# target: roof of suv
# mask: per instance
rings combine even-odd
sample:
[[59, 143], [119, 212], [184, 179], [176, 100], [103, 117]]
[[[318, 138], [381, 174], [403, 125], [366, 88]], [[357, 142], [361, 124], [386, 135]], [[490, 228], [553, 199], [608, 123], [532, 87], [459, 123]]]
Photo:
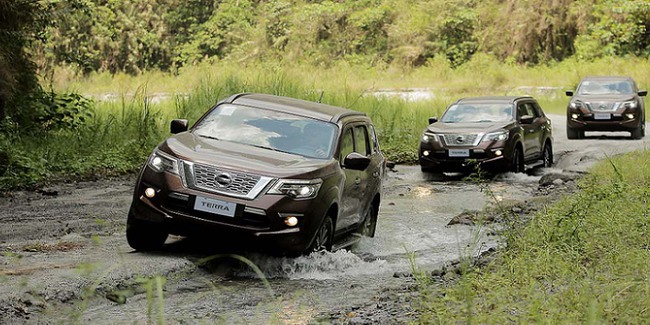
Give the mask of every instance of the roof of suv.
[[532, 96], [483, 96], [479, 97], [471, 97], [463, 98], [459, 99], [456, 103], [477, 102], [505, 102], [512, 103], [517, 100], [524, 99], [532, 99]]
[[230, 96], [225, 102], [280, 111], [331, 122], [336, 122], [347, 116], [365, 116], [366, 114], [361, 112], [339, 107], [298, 99], [287, 97], [255, 93], [243, 93]]
[[634, 80], [630, 77], [626, 76], [587, 76], [583, 78], [582, 81], [587, 80]]

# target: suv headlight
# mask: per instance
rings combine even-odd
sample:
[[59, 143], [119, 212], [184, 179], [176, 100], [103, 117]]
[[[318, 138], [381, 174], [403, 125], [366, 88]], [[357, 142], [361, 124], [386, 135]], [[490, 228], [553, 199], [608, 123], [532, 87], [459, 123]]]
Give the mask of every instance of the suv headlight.
[[428, 141], [438, 142], [438, 136], [434, 133], [428, 132], [424, 132], [423, 136], [422, 137], [422, 142], [430, 142]]
[[619, 105], [625, 109], [636, 109], [638, 105], [638, 104], [635, 100], [631, 100], [633, 101], [629, 101], [623, 102]]
[[279, 179], [276, 183], [267, 193], [270, 194], [279, 194], [286, 195], [292, 198], [297, 199], [307, 199], [311, 198], [316, 197], [320, 188], [322, 184], [322, 179], [305, 180]]
[[179, 163], [178, 159], [174, 157], [159, 150], [155, 150], [150, 157], [148, 164], [155, 172], [160, 173], [167, 171], [174, 174], [179, 175]]
[[499, 132], [494, 132], [486, 134], [483, 138], [483, 141], [504, 141], [508, 139], [509, 137], [509, 132], [507, 131], [497, 131]]
[[570, 102], [569, 106], [573, 109], [578, 109], [583, 107], [585, 105], [582, 102], [578, 101], [572, 101], [574, 102]]

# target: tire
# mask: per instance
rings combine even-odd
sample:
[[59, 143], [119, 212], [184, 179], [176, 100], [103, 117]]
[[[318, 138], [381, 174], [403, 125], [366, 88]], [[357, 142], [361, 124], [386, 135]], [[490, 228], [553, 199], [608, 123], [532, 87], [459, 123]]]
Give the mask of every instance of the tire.
[[331, 251], [332, 247], [334, 228], [333, 220], [330, 216], [326, 216], [318, 229], [314, 238], [309, 248], [306, 253], [321, 251]]
[[127, 222], [126, 236], [129, 245], [134, 249], [138, 251], [152, 251], [160, 249], [163, 245], [169, 234], [163, 230], [160, 226], [149, 222], [138, 220], [129, 215]]
[[515, 146], [511, 160], [511, 162], [510, 171], [516, 173], [520, 173], [524, 172], [525, 169], [523, 156], [523, 152], [519, 146]]
[[543, 168], [548, 168], [552, 166], [553, 162], [553, 153], [551, 145], [547, 143], [544, 146], [542, 154]]
[[631, 132], [631, 137], [634, 139], [640, 139], [644, 137], [645, 135], [645, 121], [641, 121], [641, 123], [639, 127]]
[[371, 238], [375, 236], [376, 227], [377, 223], [377, 218], [378, 216], [377, 209], [374, 204], [371, 204], [368, 210], [366, 211], [366, 215], [363, 222], [358, 229], [357, 232], [362, 235]]
[[581, 131], [573, 129], [567, 126], [566, 128], [567, 138], [570, 139], [580, 139], [584, 137], [584, 131]]

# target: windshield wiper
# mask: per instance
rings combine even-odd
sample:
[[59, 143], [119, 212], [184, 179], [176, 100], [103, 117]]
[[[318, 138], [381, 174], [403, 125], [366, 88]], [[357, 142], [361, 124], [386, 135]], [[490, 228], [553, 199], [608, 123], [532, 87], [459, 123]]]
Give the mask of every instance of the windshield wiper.
[[217, 140], [221, 141], [221, 139], [216, 137], [206, 135], [198, 134], [198, 136], [205, 138], [211, 139], [213, 140]]
[[270, 150], [280, 152], [286, 153], [286, 151], [283, 151], [272, 147], [261, 145], [247, 144], [255, 147]]

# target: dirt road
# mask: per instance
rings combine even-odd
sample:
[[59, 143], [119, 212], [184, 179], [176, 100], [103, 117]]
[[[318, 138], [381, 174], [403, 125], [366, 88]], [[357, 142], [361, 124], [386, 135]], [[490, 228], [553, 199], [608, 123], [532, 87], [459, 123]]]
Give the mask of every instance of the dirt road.
[[0, 199], [0, 252], [0, 323], [91, 323], [99, 324], [164, 322], [169, 323], [195, 323], [200, 321], [234, 323], [304, 323], [322, 321], [329, 323], [369, 324], [381, 322], [401, 323], [418, 318], [415, 312], [418, 302], [412, 270], [436, 270], [452, 264], [460, 258], [474, 256], [500, 244], [491, 227], [459, 224], [448, 226], [451, 219], [469, 215], [499, 201], [512, 205], [514, 213], [525, 213], [534, 201], [553, 197], [575, 189], [574, 179], [594, 163], [607, 156], [648, 147], [648, 138], [630, 141], [625, 134], [595, 134], [583, 140], [566, 140], [564, 116], [551, 116], [554, 125], [555, 167], [545, 170], [537, 170], [530, 174], [503, 174], [488, 182], [489, 196], [482, 184], [452, 178], [441, 181], [430, 180], [415, 166], [398, 166], [387, 178], [376, 238], [362, 240], [350, 249], [295, 258], [281, 258], [239, 251], [236, 247], [218, 248], [212, 243], [173, 237], [160, 253], [141, 253], [132, 251], [124, 238], [125, 222], [134, 180], [133, 176], [99, 181], [55, 185], [36, 192], [16, 192], [10, 197]]

